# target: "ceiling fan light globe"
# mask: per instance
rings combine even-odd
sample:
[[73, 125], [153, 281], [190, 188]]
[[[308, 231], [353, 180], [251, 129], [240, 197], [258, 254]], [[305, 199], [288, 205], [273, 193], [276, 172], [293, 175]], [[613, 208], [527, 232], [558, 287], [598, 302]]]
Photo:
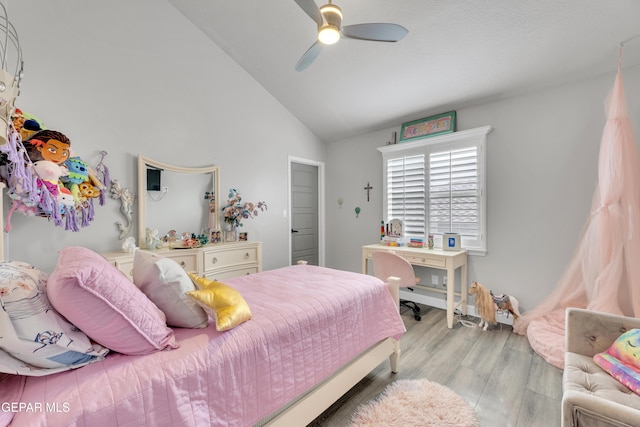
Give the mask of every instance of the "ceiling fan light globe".
[[330, 3], [320, 7], [320, 11], [324, 22], [318, 33], [318, 40], [325, 45], [335, 44], [340, 38], [341, 24], [343, 15], [341, 10], [339, 7]]
[[329, 24], [322, 26], [318, 34], [318, 39], [322, 44], [329, 45], [335, 44], [340, 38], [340, 32], [339, 28]]

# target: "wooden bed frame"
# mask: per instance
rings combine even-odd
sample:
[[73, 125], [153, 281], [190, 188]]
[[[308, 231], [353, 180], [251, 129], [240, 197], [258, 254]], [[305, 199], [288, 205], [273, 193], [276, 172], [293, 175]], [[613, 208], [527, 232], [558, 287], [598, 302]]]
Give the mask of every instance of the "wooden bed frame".
[[[307, 425], [316, 418], [388, 357], [392, 373], [398, 373], [400, 349], [399, 341], [389, 337], [379, 342], [358, 356], [338, 371], [292, 403], [255, 425], [258, 426], [281, 427], [289, 427], [293, 425]], [[399, 309], [399, 278], [390, 277], [386, 284]]]

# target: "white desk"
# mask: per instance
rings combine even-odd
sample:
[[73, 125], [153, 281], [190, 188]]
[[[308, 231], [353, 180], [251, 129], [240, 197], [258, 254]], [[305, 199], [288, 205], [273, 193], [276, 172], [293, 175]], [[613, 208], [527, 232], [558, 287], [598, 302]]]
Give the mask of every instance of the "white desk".
[[[380, 251], [391, 251], [403, 257], [413, 265], [439, 269], [447, 271], [447, 282], [446, 291], [440, 290], [435, 288], [418, 285], [414, 287], [430, 290], [429, 291], [446, 293], [447, 297], [447, 324], [448, 328], [453, 328], [454, 309], [459, 306], [463, 315], [467, 315], [467, 254], [466, 250], [456, 251], [444, 251], [440, 249], [433, 249], [389, 246], [378, 244], [367, 245], [362, 247], [362, 272], [368, 275], [368, 259], [372, 258], [373, 252]], [[455, 272], [457, 268], [461, 269], [460, 282], [460, 292], [455, 292]], [[454, 300], [455, 296], [459, 296], [459, 302]]]

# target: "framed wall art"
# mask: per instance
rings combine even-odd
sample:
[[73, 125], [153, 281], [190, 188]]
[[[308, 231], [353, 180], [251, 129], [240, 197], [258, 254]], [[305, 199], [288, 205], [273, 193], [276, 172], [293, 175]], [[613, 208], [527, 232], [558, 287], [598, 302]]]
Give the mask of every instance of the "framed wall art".
[[444, 113], [409, 122], [403, 123], [401, 130], [401, 134], [400, 141], [403, 142], [432, 136], [447, 133], [451, 133], [455, 131], [456, 119], [456, 111], [453, 111]]

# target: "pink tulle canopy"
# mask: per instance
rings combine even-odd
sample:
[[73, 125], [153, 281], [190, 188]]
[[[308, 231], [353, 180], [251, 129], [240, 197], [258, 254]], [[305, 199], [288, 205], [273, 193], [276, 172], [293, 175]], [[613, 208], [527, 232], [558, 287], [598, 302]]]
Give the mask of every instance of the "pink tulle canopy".
[[565, 272], [559, 281], [556, 288], [539, 306], [523, 315], [514, 326], [515, 332], [527, 335], [533, 348], [550, 363], [560, 368], [564, 368], [564, 312], [567, 307], [580, 307], [598, 311], [635, 317], [640, 317], [640, 158], [633, 130], [628, 115], [621, 74], [619, 68], [613, 87], [605, 103], [606, 120], [601, 141], [598, 164], [598, 183], [594, 194], [590, 213], [573, 256]]

